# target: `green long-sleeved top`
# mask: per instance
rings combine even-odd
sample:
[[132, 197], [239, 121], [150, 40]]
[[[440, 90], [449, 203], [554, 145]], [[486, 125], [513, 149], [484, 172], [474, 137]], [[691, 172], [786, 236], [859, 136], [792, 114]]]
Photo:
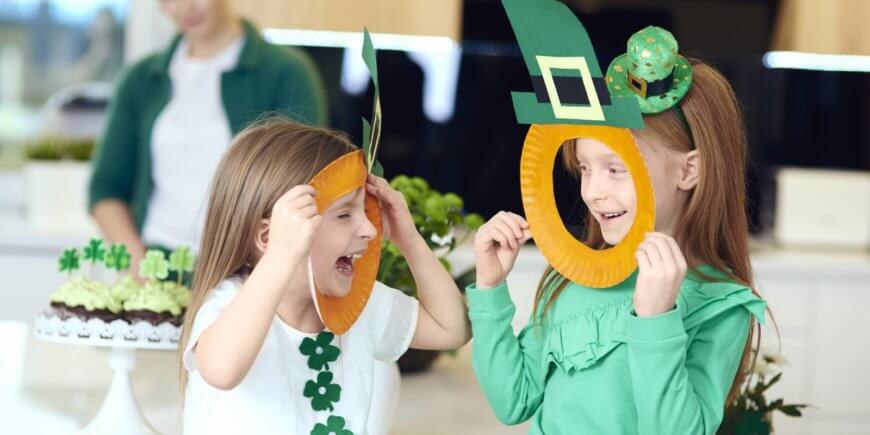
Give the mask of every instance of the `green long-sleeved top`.
[[[129, 204], [137, 228], [141, 231], [153, 189], [151, 151], [151, 138], [155, 121], [171, 99], [171, 81], [168, 70], [174, 52], [182, 39], [178, 35], [165, 51], [152, 55], [133, 65], [123, 73], [109, 106], [107, 126], [96, 151], [89, 187], [88, 210], [104, 199], [116, 199]], [[252, 24], [243, 20], [245, 39], [236, 67], [221, 74], [220, 84], [221, 98], [232, 134], [236, 134], [253, 121], [269, 114], [283, 114], [301, 122], [319, 125], [327, 124], [326, 95], [319, 73], [310, 58], [301, 51], [267, 43]]]
[[632, 312], [632, 296], [636, 281], [636, 272], [623, 283], [608, 289], [593, 289], [572, 283], [562, 292], [540, 325], [533, 320], [515, 337], [510, 323], [516, 311], [505, 284], [493, 289], [468, 288], [469, 315], [473, 333], [473, 365], [475, 373], [496, 416], [505, 424], [516, 424], [534, 418], [529, 434], [659, 434], [663, 435], [714, 434], [722, 421], [725, 399], [735, 377], [749, 331], [751, 315], [762, 321], [765, 303], [744, 286], [730, 281], [711, 267], [703, 266], [698, 271], [717, 278], [718, 282], [706, 282], [696, 273], [690, 272], [683, 284], [674, 310], [652, 317], [637, 317]]

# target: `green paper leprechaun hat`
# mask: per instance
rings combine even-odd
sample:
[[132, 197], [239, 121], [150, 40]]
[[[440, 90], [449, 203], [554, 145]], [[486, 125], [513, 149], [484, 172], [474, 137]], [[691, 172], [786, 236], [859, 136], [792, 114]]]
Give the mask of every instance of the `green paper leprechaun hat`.
[[670, 31], [654, 26], [649, 26], [632, 35], [627, 44], [627, 52], [614, 59], [607, 70], [607, 87], [612, 95], [627, 97], [636, 96], [642, 113], [647, 114], [661, 113], [677, 105], [687, 93], [692, 83], [692, 68], [688, 61], [678, 53], [678, 43]]
[[554, 0], [501, 0], [515, 34], [531, 77], [534, 92], [513, 92], [512, 97], [518, 122], [522, 124], [571, 124], [604, 125], [627, 128], [643, 128], [643, 122], [637, 99], [632, 95], [610, 95], [587, 32], [575, 15], [566, 5]]

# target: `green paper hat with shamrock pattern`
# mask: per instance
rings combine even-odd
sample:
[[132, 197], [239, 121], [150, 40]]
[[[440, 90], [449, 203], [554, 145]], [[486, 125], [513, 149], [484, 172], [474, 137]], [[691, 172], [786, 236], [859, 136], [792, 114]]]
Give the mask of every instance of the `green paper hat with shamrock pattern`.
[[692, 68], [688, 61], [678, 53], [678, 42], [669, 31], [655, 26], [649, 26], [632, 35], [627, 44], [627, 52], [614, 59], [608, 68], [606, 80], [608, 89], [613, 96], [636, 97], [643, 114], [657, 114], [672, 108], [680, 102], [689, 90], [692, 82]]
[[609, 94], [590, 39], [585, 29], [574, 13], [564, 4], [554, 0], [501, 0], [515, 34], [531, 77], [534, 92], [513, 92], [512, 97], [517, 119], [520, 124], [568, 124], [601, 125], [626, 128], [643, 128], [643, 121], [635, 95]]

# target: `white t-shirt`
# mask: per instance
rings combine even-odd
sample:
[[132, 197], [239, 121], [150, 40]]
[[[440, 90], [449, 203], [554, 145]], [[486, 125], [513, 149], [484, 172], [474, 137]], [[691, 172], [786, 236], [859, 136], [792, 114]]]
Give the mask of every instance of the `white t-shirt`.
[[[344, 418], [344, 429], [352, 431], [356, 435], [381, 435], [383, 423], [368, 421], [379, 404], [373, 404], [373, 383], [376, 361], [395, 361], [407, 350], [416, 327], [419, 307], [415, 299], [377, 282], [366, 306], [355, 324], [344, 334], [334, 337], [330, 345], [340, 349], [337, 358], [325, 369], [315, 370], [309, 366], [311, 351], [306, 356], [300, 349], [305, 339], [316, 340], [320, 334], [307, 334], [294, 329], [275, 316], [257, 358], [244, 380], [232, 390], [223, 391], [210, 386], [197, 371], [194, 347], [203, 331], [212, 324], [241, 288], [242, 278], [235, 277], [226, 280], [209, 294], [197, 313], [183, 357], [184, 366], [189, 373], [184, 412], [184, 433], [189, 435], [252, 434], [309, 434], [317, 423], [327, 425], [330, 415]], [[340, 397], [337, 402], [327, 401], [332, 410], [315, 411], [312, 393], [316, 390], [323, 395], [324, 390], [316, 386], [308, 389], [309, 397], [305, 395], [307, 382], [315, 384], [324, 372], [329, 372], [333, 378], [330, 383], [340, 386]]]
[[183, 39], [173, 54], [168, 71], [172, 85], [171, 99], [155, 120], [151, 140], [153, 190], [143, 230], [143, 239], [146, 244], [163, 246], [171, 249], [184, 245], [196, 249], [199, 245], [211, 181], [218, 164], [231, 141], [232, 135], [221, 97], [221, 74], [235, 67], [245, 38], [240, 37], [222, 51], [209, 58], [190, 58], [188, 45]]

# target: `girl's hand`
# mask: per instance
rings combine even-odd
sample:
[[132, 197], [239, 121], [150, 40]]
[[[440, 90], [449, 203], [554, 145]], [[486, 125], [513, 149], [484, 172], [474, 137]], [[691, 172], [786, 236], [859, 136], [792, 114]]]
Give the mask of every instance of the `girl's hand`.
[[380, 201], [382, 213], [382, 227], [383, 237], [393, 243], [402, 251], [413, 243], [420, 236], [415, 226], [405, 198], [401, 193], [393, 189], [385, 179], [369, 174], [366, 183], [366, 191], [374, 196]]
[[313, 239], [322, 219], [318, 212], [314, 198], [318, 192], [310, 185], [298, 185], [289, 190], [280, 197], [273, 207], [269, 225], [269, 232], [266, 253], [272, 252], [287, 255], [295, 259], [300, 260], [308, 255]]
[[521, 246], [532, 237], [529, 226], [523, 217], [513, 213], [501, 211], [479, 228], [475, 236], [474, 245], [476, 268], [476, 286], [482, 289], [493, 288], [503, 282], [513, 266]]
[[641, 244], [635, 254], [639, 267], [639, 272], [635, 291], [633, 296], [635, 313], [641, 317], [652, 316], [669, 311], [673, 309], [683, 281], [687, 271], [686, 261], [679, 247], [673, 238], [663, 233], [651, 232]]

